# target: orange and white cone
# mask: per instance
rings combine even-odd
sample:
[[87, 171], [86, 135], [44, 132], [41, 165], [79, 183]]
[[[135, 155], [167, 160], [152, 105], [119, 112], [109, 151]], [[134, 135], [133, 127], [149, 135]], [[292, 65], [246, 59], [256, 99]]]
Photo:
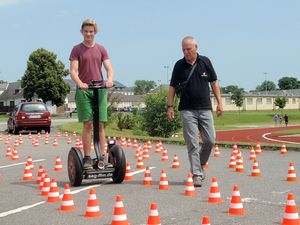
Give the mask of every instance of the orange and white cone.
[[216, 177], [213, 177], [211, 181], [210, 192], [208, 198], [208, 202], [211, 203], [221, 203], [222, 201], [222, 200], [220, 192], [217, 181]]
[[249, 160], [253, 160], [256, 159], [256, 154], [253, 146], [251, 146], [250, 155], [249, 156]]
[[39, 184], [40, 184], [42, 174], [44, 171], [43, 165], [39, 165], [39, 167], [37, 177], [36, 183]]
[[124, 180], [128, 181], [133, 180], [133, 176], [131, 172], [131, 171], [130, 163], [129, 162], [126, 162], [126, 167], [125, 176]]
[[180, 168], [180, 165], [178, 157], [175, 153], [174, 156], [172, 167], [173, 169], [177, 169]]
[[71, 144], [72, 142], [71, 138], [69, 137], [68, 136], [67, 144]]
[[128, 221], [127, 220], [127, 216], [125, 210], [124, 204], [123, 203], [122, 198], [119, 194], [116, 198], [116, 203], [115, 201], [113, 216], [112, 220], [111, 225], [129, 225]]
[[46, 137], [45, 138], [44, 144], [49, 144], [49, 139], [50, 138]]
[[259, 142], [256, 146], [255, 152], [257, 156], [258, 155], [262, 153], [262, 150], [260, 145]]
[[292, 193], [288, 193], [287, 201], [286, 203], [284, 216], [281, 222], [282, 225], [299, 225], [300, 223], [300, 221], [298, 211], [295, 203], [294, 198]]
[[261, 176], [260, 169], [258, 165], [258, 163], [256, 159], [254, 159], [253, 162], [251, 176]]
[[55, 138], [52, 144], [53, 148], [54, 147], [58, 146], [58, 143], [56, 138]]
[[235, 156], [238, 152], [238, 148], [237, 144], [234, 144], [232, 151], [233, 154], [234, 152]]
[[12, 157], [12, 152], [10, 147], [8, 145], [7, 148], [5, 156], [8, 157]]
[[244, 172], [244, 165], [243, 158], [242, 157], [238, 155], [237, 158], [236, 163], [235, 172]]
[[288, 152], [285, 144], [284, 143], [281, 147], [281, 154], [288, 154]]
[[230, 161], [228, 167], [231, 168], [235, 168], [236, 166], [236, 160], [235, 155], [232, 151], [230, 158]]
[[60, 158], [61, 157], [57, 155], [56, 158], [56, 160], [54, 170], [57, 171], [63, 171], [62, 163]]
[[243, 205], [241, 199], [239, 189], [237, 185], [235, 185], [233, 189], [232, 197], [231, 198], [231, 202], [229, 208], [229, 214], [236, 215], [243, 215], [244, 213]]
[[161, 174], [160, 178], [159, 189], [162, 190], [168, 190], [169, 188], [167, 176], [165, 170], [161, 170]]
[[152, 185], [152, 179], [150, 170], [149, 166], [147, 166], [145, 172], [144, 176], [143, 185], [148, 186], [148, 185]]
[[12, 151], [12, 155], [11, 156], [12, 160], [17, 161], [15, 160], [19, 160], [19, 157], [17, 149], [13, 149]]
[[166, 148], [163, 152], [162, 156], [161, 161], [166, 162], [170, 161], [169, 160], [168, 153], [167, 154], [167, 150]]
[[203, 216], [202, 219], [202, 225], [210, 225], [210, 221], [208, 216]]
[[202, 165], [203, 168], [207, 169], [209, 166], [208, 161], [206, 164]]
[[292, 181], [297, 181], [297, 179], [294, 167], [294, 163], [292, 162], [290, 162], [288, 173], [287, 177], [287, 181], [294, 182]]
[[156, 203], [151, 203], [150, 210], [147, 221], [147, 225], [161, 225], [160, 218], [158, 212], [157, 206]]
[[185, 187], [185, 190], [184, 195], [187, 196], [195, 196], [196, 194], [196, 193], [192, 177], [192, 175], [193, 174], [189, 173], [187, 179]]
[[64, 191], [62, 199], [62, 203], [60, 209], [62, 211], [71, 211], [75, 210], [75, 207], [72, 194], [70, 189], [69, 184], [65, 184], [64, 187]]
[[33, 179], [31, 171], [31, 168], [28, 162], [27, 162], [25, 166], [23, 178], [23, 181], [32, 181]]
[[48, 174], [46, 174], [44, 179], [43, 184], [41, 191], [41, 196], [48, 196], [48, 194], [50, 190], [50, 176], [49, 178]]
[[35, 170], [34, 169], [33, 161], [31, 156], [28, 156], [27, 163], [29, 164], [30, 168], [31, 171]]
[[60, 200], [59, 192], [56, 180], [57, 179], [53, 178], [51, 180], [50, 189], [48, 195], [47, 203], [48, 202], [59, 202]]
[[45, 169], [43, 169], [43, 173], [42, 171], [40, 182], [39, 184], [39, 188], [41, 191], [44, 183], [44, 180], [46, 176], [47, 173]]
[[89, 193], [89, 198], [87, 204], [86, 210], [85, 217], [93, 218], [100, 217], [101, 215], [101, 214], [98, 202], [96, 196], [96, 194], [94, 188], [90, 188]]
[[139, 155], [136, 168], [141, 169], [145, 168], [144, 167], [143, 160], [142, 159], [142, 155]]
[[220, 155], [220, 153], [218, 145], [215, 145], [214, 152], [214, 157], [219, 157]]

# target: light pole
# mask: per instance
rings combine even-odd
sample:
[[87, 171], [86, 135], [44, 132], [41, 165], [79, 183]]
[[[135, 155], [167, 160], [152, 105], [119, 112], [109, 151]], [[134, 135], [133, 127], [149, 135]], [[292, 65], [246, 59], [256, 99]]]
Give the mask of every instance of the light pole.
[[166, 73], [167, 83], [168, 85], [169, 79], [168, 75], [169, 71], [169, 67], [170, 66], [166, 65], [163, 67], [166, 69]]

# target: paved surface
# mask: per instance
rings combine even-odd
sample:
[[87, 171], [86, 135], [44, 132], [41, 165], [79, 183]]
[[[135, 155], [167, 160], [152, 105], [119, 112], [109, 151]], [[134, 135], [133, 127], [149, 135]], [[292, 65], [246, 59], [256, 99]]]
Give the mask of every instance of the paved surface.
[[[279, 223], [283, 217], [287, 193], [292, 192], [296, 199], [296, 204], [300, 205], [300, 187], [299, 182], [285, 182], [290, 161], [295, 162], [296, 174], [300, 169], [300, 154], [296, 152], [290, 152], [286, 155], [282, 155], [278, 152], [262, 150], [262, 154], [257, 157], [262, 175], [261, 177], [251, 177], [252, 163], [248, 160], [249, 150], [241, 150], [244, 157], [245, 172], [238, 173], [228, 167], [231, 149], [220, 149], [221, 157], [210, 157], [209, 167], [206, 171], [207, 177], [204, 186], [196, 189], [197, 195], [193, 197], [184, 196], [185, 181], [189, 171], [185, 146], [164, 145], [168, 150], [170, 162], [161, 162], [161, 155], [150, 151], [150, 160], [143, 163], [153, 167], [151, 174], [154, 182], [153, 186], [143, 186], [144, 171], [136, 169], [135, 149], [128, 147], [124, 148], [127, 160], [131, 165], [131, 169], [134, 173], [134, 180], [117, 185], [108, 183], [110, 181], [86, 182], [80, 187], [72, 188], [76, 211], [63, 213], [58, 210], [61, 203], [45, 203], [46, 198], [41, 196], [37, 185], [33, 182], [22, 182], [24, 164], [30, 154], [33, 158], [35, 169], [32, 177], [37, 178], [38, 165], [42, 164], [48, 172], [51, 178], [56, 177], [61, 195], [63, 191], [63, 185], [68, 182], [66, 167], [67, 156], [70, 146], [66, 144], [67, 140], [63, 136], [59, 140], [59, 146], [53, 148], [52, 143], [56, 133], [52, 131], [49, 145], [44, 145], [44, 135], [40, 140], [40, 147], [33, 147], [27, 135], [24, 135], [24, 143], [18, 147], [20, 160], [14, 161], [5, 157], [6, 146], [3, 139], [0, 143], [0, 194], [1, 198], [0, 205], [0, 224], [46, 224], [111, 224], [116, 195], [122, 195], [128, 220], [131, 225], [146, 224], [151, 201], [157, 203], [161, 224], [180, 225], [201, 224], [202, 215], [209, 215], [212, 224], [232, 225], [241, 224], [246, 225], [255, 224], [270, 225]], [[100, 206], [102, 217], [88, 219], [83, 216], [85, 212], [88, 198], [88, 190], [93, 184]], [[238, 185], [243, 202], [243, 206], [245, 210], [245, 216], [234, 216], [227, 213], [234, 184]], [[211, 177], [217, 178], [223, 202], [219, 204], [212, 204], [207, 202], [210, 186]], [[166, 169], [170, 189], [164, 191], [158, 189], [161, 169]], [[53, 171], [56, 155], [60, 155], [63, 165], [64, 171], [58, 172]], [[174, 152], [178, 155], [181, 168], [176, 170], [171, 168]], [[17, 137], [13, 136], [11, 145]]]

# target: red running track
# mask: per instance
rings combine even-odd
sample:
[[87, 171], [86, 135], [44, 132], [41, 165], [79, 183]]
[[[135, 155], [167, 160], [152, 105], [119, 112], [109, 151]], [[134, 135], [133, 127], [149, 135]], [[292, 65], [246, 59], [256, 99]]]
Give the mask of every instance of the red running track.
[[297, 144], [300, 144], [300, 136], [280, 137], [284, 135], [287, 136], [287, 134], [270, 134], [266, 135], [265, 134], [289, 129], [300, 129], [300, 125], [297, 126], [279, 127], [259, 128], [247, 129], [235, 130], [217, 131], [217, 142], [226, 142], [243, 143], [241, 142], [247, 143], [251, 142], [258, 143], [273, 143], [271, 144], [278, 143], [289, 142]]

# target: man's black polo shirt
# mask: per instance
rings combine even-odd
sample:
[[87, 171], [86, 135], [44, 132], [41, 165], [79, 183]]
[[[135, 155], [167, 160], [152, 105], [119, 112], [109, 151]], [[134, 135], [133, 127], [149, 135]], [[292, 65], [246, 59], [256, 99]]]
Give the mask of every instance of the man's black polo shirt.
[[[178, 110], [193, 110], [206, 109], [211, 110], [210, 92], [209, 83], [213, 81], [217, 80], [217, 76], [212, 65], [208, 57], [197, 55], [197, 61], [196, 59], [197, 64], [195, 69], [189, 81], [185, 90], [182, 94], [179, 105]], [[172, 73], [172, 77], [170, 82], [170, 86], [176, 87], [180, 83], [184, 82], [187, 78], [192, 68], [192, 65], [186, 62], [185, 58], [184, 58], [177, 61], [175, 65]]]

